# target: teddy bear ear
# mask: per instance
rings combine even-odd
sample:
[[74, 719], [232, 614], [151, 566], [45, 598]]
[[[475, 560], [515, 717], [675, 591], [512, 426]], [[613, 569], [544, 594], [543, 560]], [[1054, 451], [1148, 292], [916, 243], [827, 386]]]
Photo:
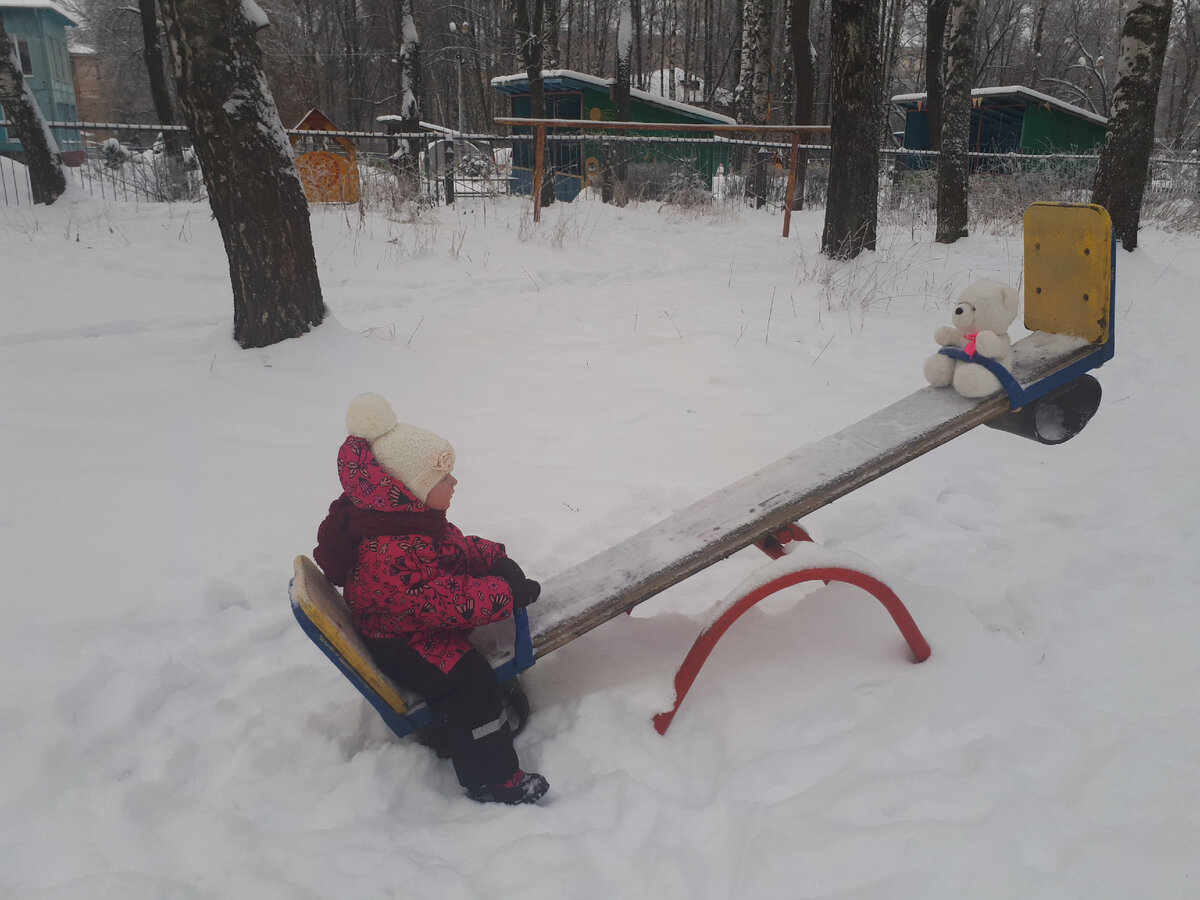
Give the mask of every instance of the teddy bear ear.
[[378, 394], [364, 393], [354, 398], [349, 405], [346, 416], [346, 424], [348, 433], [353, 436], [361, 437], [370, 442], [392, 430], [397, 424], [397, 418], [387, 400]]

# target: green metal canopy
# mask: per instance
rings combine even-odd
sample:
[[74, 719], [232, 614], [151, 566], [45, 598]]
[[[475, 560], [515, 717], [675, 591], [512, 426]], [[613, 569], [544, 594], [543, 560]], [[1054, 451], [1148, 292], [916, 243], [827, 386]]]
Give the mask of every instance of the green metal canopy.
[[[1023, 86], [1008, 86], [973, 89], [969, 151], [980, 152], [1045, 154], [1050, 153], [1089, 153], [1098, 149], [1105, 139], [1108, 121], [1102, 116]], [[890, 101], [905, 117], [903, 148], [916, 150], [930, 150], [927, 93], [895, 95]]]

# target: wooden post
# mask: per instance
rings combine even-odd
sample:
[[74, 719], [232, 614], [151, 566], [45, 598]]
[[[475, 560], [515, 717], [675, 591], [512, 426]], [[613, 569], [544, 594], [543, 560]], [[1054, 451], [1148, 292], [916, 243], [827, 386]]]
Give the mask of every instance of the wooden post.
[[540, 222], [541, 194], [544, 175], [545, 142], [546, 130], [545, 124], [538, 124], [536, 130], [535, 166], [533, 175], [534, 211], [534, 223]]
[[794, 200], [794, 193], [798, 168], [799, 132], [797, 131], [792, 135], [790, 164], [785, 199], [785, 205], [784, 222], [782, 236], [787, 239], [790, 229], [790, 221]]

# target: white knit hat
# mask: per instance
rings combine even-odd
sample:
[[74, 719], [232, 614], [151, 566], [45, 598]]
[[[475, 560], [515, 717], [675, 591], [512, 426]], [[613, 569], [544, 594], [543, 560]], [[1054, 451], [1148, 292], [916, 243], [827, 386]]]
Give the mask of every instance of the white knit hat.
[[366, 439], [381, 467], [389, 474], [401, 480], [423, 504], [430, 491], [453, 469], [455, 458], [453, 447], [443, 438], [422, 428], [399, 422], [387, 400], [378, 394], [364, 393], [353, 399], [347, 409], [346, 422], [348, 434]]

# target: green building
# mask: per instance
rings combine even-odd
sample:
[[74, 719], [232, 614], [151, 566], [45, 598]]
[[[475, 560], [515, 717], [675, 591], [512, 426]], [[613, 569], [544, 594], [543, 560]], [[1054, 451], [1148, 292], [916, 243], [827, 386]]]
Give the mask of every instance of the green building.
[[[1026, 154], [1073, 153], [1097, 153], [1106, 138], [1107, 120], [1099, 115], [1022, 86], [1009, 86], [973, 89], [969, 152]], [[892, 105], [906, 117], [902, 144], [905, 149], [930, 150], [927, 94], [899, 94], [891, 98]], [[930, 164], [917, 157], [908, 157], [907, 168], [924, 168]]]
[[[26, 84], [30, 89], [47, 121], [77, 121], [76, 98], [65, 28], [78, 24], [59, 5], [48, 0], [26, 0], [22, 2], [0, 0], [0, 14], [7, 32], [15, 47]], [[52, 129], [61, 151], [78, 150], [81, 145], [77, 130]], [[21, 144], [0, 125], [0, 154], [19, 157], [24, 153]]]
[[[647, 175], [654, 169], [660, 178], [679, 172], [689, 173], [708, 186], [719, 165], [729, 166], [729, 143], [714, 140], [711, 132], [673, 132], [669, 129], [622, 132], [630, 136], [678, 138], [678, 142], [650, 142], [629, 144], [629, 165]], [[562, 69], [542, 71], [545, 100], [544, 118], [616, 121], [616, 109], [612, 94], [613, 80]], [[571, 200], [605, 170], [612, 145], [600, 133], [590, 130], [579, 140], [546, 142], [547, 163], [555, 172], [555, 196], [561, 200]], [[635, 89], [631, 92], [629, 122], [735, 125], [733, 118]], [[525, 74], [492, 78], [492, 88], [510, 96], [512, 118], [530, 118], [529, 82]], [[512, 168], [515, 192], [532, 192], [533, 142], [521, 141], [514, 143]], [[555, 129], [554, 134], [580, 134], [580, 129]], [[515, 134], [530, 134], [531, 128], [514, 128]]]

